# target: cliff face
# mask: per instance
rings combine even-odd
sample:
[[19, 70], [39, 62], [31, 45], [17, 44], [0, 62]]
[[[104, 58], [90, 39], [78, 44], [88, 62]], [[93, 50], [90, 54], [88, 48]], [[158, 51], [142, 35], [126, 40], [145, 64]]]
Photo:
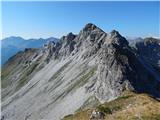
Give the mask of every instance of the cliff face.
[[23, 52], [19, 53], [13, 57], [6, 63], [2, 69], [2, 83], [3, 87], [2, 92], [2, 113], [6, 119], [14, 119], [18, 120], [27, 119], [50, 119], [58, 120], [62, 118], [66, 115], [74, 112], [78, 109], [85, 106], [87, 104], [92, 106], [102, 102], [102, 103], [116, 98], [121, 95], [124, 90], [129, 90], [148, 93], [156, 97], [160, 97], [160, 84], [158, 80], [159, 76], [150, 69], [148, 62], [143, 61], [138, 53], [128, 45], [128, 41], [115, 30], [110, 33], [106, 33], [102, 30], [93, 24], [89, 23], [82, 29], [78, 35], [74, 35], [73, 33], [69, 33], [67, 36], [63, 36], [58, 43], [50, 42], [41, 49], [35, 50], [27, 49]]

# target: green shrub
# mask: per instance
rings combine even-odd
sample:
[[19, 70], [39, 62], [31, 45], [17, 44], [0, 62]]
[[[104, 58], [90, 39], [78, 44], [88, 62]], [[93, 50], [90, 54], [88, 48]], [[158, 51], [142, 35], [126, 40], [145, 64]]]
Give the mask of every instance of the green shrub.
[[122, 96], [117, 98], [116, 100], [127, 99], [131, 97], [133, 97], [133, 95], [129, 95], [125, 96]]
[[99, 107], [98, 105], [98, 109], [101, 113], [102, 112], [106, 114], [112, 114], [112, 110], [110, 108], [106, 107], [100, 105]]

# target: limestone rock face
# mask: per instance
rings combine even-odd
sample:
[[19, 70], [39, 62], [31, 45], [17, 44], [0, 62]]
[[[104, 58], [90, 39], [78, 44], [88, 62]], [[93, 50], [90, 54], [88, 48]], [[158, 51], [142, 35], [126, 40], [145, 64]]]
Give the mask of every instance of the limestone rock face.
[[96, 94], [100, 100], [104, 101], [105, 100], [109, 100], [118, 96], [125, 90], [133, 90], [139, 92], [146, 92], [156, 96], [160, 95], [159, 93], [160, 83], [153, 74], [149, 73], [151, 72], [144, 67], [146, 67], [140, 59], [129, 46], [127, 40], [123, 37], [117, 32], [113, 30], [110, 34], [110, 37], [107, 38], [99, 53], [98, 73], [98, 77], [97, 81], [95, 85]]
[[101, 46], [104, 42], [105, 39], [107, 35], [107, 33], [106, 33], [102, 30], [93, 24], [92, 23], [88, 23], [80, 32], [78, 36], [77, 36], [75, 40], [77, 44], [76, 45], [76, 49], [79, 51], [83, 51], [83, 53], [82, 57], [85, 59], [87, 57], [89, 57], [97, 53], [97, 52], [101, 47]]
[[129, 45], [128, 41], [122, 36], [118, 33], [118, 31], [113, 30], [110, 34], [106, 34], [106, 36], [101, 43], [101, 47], [98, 50], [97, 54], [98, 61], [97, 66], [98, 64], [97, 76], [97, 80], [93, 82], [89, 85], [87, 89], [94, 90], [95, 94], [99, 100], [103, 102], [104, 101], [113, 99], [118, 96], [125, 90], [131, 90], [139, 92], [146, 92], [151, 94], [155, 96], [159, 96], [159, 86], [160, 84], [158, 80], [159, 76], [158, 77], [151, 73], [150, 70], [146, 69], [147, 65], [145, 65], [144, 61], [142, 61], [140, 56], [136, 54], [132, 48]]
[[76, 44], [74, 40], [76, 36], [77, 35], [72, 34], [74, 33], [70, 33], [66, 36], [64, 36], [60, 39], [61, 49], [59, 51], [59, 56], [66, 57], [64, 56], [69, 56], [70, 54], [74, 49], [74, 45]]

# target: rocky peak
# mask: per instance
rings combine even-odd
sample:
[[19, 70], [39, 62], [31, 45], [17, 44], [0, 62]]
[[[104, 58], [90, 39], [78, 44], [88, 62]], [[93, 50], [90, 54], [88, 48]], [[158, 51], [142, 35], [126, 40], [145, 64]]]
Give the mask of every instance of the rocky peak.
[[71, 41], [77, 36], [75, 35], [71, 32], [69, 33], [65, 36], [64, 36], [59, 40], [62, 42]]
[[127, 40], [122, 36], [120, 35], [118, 31], [114, 30], [112, 30], [108, 36], [107, 38], [107, 42], [108, 44], [112, 44], [117, 45], [121, 47], [128, 46], [129, 44]]
[[68, 40], [72, 40], [77, 36], [75, 35], [71, 32], [67, 34], [66, 39]]
[[76, 51], [83, 51], [82, 59], [83, 58], [85, 58], [90, 56], [94, 54], [96, 54], [96, 53], [101, 47], [101, 46], [103, 43], [107, 34], [105, 32], [95, 25], [91, 23], [87, 23], [89, 24], [86, 24], [84, 28], [83, 28], [75, 39], [74, 41], [76, 42], [75, 49], [76, 47]]
[[83, 29], [83, 31], [89, 31], [93, 30], [97, 28], [97, 26], [91, 23], [88, 23], [88, 25], [87, 23]]
[[95, 25], [91, 23], [86, 24], [85, 26], [80, 32], [76, 40], [74, 40], [78, 42], [82, 41], [80, 42], [84, 41], [88, 41], [89, 43], [89, 41], [93, 42], [97, 42], [98, 39], [102, 39], [100, 38], [106, 36], [106, 33], [101, 29]]
[[114, 30], [113, 29], [110, 33], [112, 37], [116, 37], [121, 36], [118, 31]]

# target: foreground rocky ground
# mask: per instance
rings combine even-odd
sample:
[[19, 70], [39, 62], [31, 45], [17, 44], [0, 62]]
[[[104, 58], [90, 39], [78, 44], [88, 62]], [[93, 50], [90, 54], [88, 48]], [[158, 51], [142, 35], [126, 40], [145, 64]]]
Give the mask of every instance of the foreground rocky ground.
[[[149, 96], [146, 94], [138, 94], [133, 92], [125, 91], [123, 94], [123, 95], [112, 101], [101, 104], [96, 107], [81, 109], [77, 111], [73, 114], [71, 114], [63, 118], [65, 119], [62, 120], [89, 120], [93, 110], [96, 109], [97, 109], [97, 111], [103, 112], [105, 115], [105, 120], [160, 120], [160, 101], [155, 99], [150, 96]], [[95, 120], [97, 120], [96, 118]]]

